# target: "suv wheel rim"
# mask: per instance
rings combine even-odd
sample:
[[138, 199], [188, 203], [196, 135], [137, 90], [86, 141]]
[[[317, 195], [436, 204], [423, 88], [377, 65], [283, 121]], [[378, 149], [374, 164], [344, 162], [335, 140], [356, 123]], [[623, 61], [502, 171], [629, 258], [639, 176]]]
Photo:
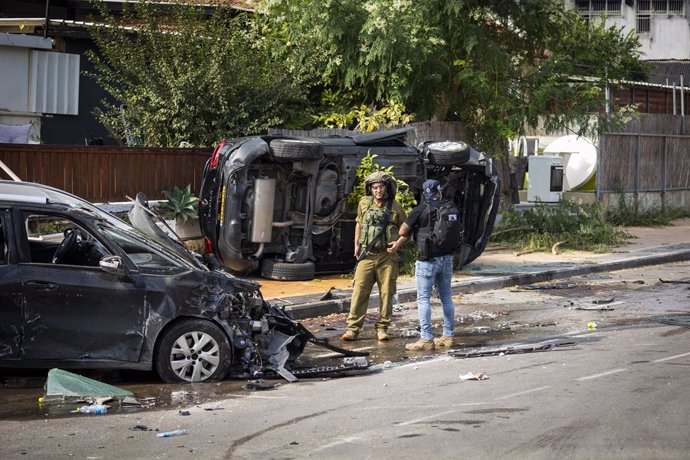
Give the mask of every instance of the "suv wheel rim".
[[190, 331], [178, 338], [173, 345], [170, 354], [170, 365], [173, 372], [181, 379], [185, 381], [194, 382], [203, 381], [209, 379], [219, 367], [220, 359], [220, 349], [218, 344], [212, 336], [206, 333], [198, 331]]

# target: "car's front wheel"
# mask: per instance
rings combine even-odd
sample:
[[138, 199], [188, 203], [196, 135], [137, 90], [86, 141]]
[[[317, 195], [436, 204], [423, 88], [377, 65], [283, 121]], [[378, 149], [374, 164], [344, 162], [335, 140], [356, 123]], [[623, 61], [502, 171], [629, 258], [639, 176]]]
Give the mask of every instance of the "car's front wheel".
[[160, 341], [155, 358], [155, 367], [161, 379], [168, 383], [189, 382], [201, 382], [211, 380], [218, 380], [225, 377], [231, 363], [231, 350], [227, 337], [219, 327], [209, 321], [197, 319], [190, 319], [179, 322], [166, 331]]

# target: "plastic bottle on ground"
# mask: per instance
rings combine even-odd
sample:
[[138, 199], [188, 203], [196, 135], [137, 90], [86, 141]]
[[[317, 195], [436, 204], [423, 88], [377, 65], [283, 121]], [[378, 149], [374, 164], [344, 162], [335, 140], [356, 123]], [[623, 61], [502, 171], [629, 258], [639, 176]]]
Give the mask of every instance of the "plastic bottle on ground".
[[170, 437], [182, 435], [186, 435], [187, 433], [188, 432], [184, 429], [180, 429], [176, 430], [167, 432], [161, 432], [156, 434], [156, 437], [162, 438], [166, 437]]
[[108, 407], [106, 405], [98, 404], [94, 404], [96, 405], [82, 406], [77, 409], [78, 414], [79, 413], [92, 414], [105, 414], [107, 411]]

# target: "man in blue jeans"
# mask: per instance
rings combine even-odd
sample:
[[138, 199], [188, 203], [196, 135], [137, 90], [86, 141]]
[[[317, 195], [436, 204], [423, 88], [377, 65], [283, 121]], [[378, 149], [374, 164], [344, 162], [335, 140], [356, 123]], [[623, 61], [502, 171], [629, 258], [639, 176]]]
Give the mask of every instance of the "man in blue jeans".
[[[436, 180], [431, 179], [424, 182], [423, 187], [423, 195], [426, 202], [416, 206], [399, 230], [399, 236], [408, 237], [411, 232], [415, 232], [419, 255], [415, 267], [415, 272], [417, 291], [418, 314], [420, 325], [420, 339], [413, 343], [406, 344], [405, 348], [410, 351], [428, 351], [433, 350], [437, 347], [452, 347], [454, 332], [454, 305], [451, 292], [451, 282], [453, 270], [452, 252], [446, 253], [435, 248], [429, 237], [432, 230], [430, 221], [432, 217], [430, 212], [442, 202], [440, 183]], [[436, 285], [443, 308], [443, 335], [437, 339], [433, 337], [431, 325], [431, 306], [430, 302], [433, 285]]]

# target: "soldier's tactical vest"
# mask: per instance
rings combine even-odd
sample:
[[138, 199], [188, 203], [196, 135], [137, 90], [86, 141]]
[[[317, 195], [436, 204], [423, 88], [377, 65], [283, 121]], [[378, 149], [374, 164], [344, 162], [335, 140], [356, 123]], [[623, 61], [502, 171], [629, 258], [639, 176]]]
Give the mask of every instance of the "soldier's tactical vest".
[[[369, 197], [368, 206], [364, 212], [362, 217], [360, 238], [359, 242], [362, 248], [366, 248], [381, 232], [383, 227], [384, 216], [386, 211], [386, 205], [380, 208], [373, 204], [373, 197]], [[375, 250], [381, 250], [387, 247], [388, 243], [392, 242], [398, 239], [398, 226], [394, 224], [390, 223], [390, 216], [389, 221], [384, 232], [381, 237], [377, 239], [372, 249]]]

